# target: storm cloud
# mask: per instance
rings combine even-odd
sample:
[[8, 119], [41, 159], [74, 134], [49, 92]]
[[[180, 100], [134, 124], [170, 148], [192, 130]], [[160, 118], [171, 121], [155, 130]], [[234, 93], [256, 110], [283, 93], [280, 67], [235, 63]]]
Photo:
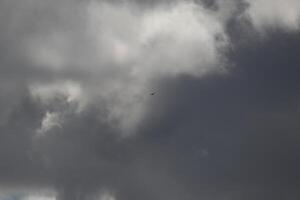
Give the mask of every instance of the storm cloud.
[[300, 5], [297, 0], [279, 1], [217, 0], [213, 1], [125, 0], [63, 0], [59, 1], [33, 0], [3, 0], [0, 4], [0, 53], [0, 200], [129, 200], [224, 199], [242, 200], [253, 199], [298, 199], [300, 154], [299, 143], [300, 61], [299, 57], [300, 49], [299, 27], [300, 23]]

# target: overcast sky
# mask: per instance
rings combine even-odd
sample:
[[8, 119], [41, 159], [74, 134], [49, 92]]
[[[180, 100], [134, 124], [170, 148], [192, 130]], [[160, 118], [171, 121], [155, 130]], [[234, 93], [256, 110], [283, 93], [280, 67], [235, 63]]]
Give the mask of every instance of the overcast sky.
[[51, 0], [0, 0], [0, 200], [253, 200], [295, 200], [300, 199], [300, 0]]

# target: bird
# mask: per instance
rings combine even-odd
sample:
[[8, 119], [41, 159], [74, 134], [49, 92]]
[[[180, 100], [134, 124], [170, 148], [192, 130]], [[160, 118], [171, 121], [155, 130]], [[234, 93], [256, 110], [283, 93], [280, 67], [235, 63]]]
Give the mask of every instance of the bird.
[[152, 96], [155, 95], [155, 92], [153, 92], [149, 94]]

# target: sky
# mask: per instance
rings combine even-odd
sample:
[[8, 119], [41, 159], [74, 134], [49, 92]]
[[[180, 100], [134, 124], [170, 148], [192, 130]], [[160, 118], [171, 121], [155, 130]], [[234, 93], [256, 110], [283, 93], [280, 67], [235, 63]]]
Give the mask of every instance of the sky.
[[0, 200], [212, 200], [295, 200], [300, 198], [300, 136], [300, 14], [300, 0], [52, 0], [1, 0], [0, 6]]

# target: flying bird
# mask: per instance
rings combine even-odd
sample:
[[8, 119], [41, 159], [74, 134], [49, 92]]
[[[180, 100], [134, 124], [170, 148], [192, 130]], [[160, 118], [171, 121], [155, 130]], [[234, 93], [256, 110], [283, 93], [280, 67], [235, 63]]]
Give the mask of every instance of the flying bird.
[[152, 96], [155, 95], [155, 92], [153, 92], [149, 94]]

